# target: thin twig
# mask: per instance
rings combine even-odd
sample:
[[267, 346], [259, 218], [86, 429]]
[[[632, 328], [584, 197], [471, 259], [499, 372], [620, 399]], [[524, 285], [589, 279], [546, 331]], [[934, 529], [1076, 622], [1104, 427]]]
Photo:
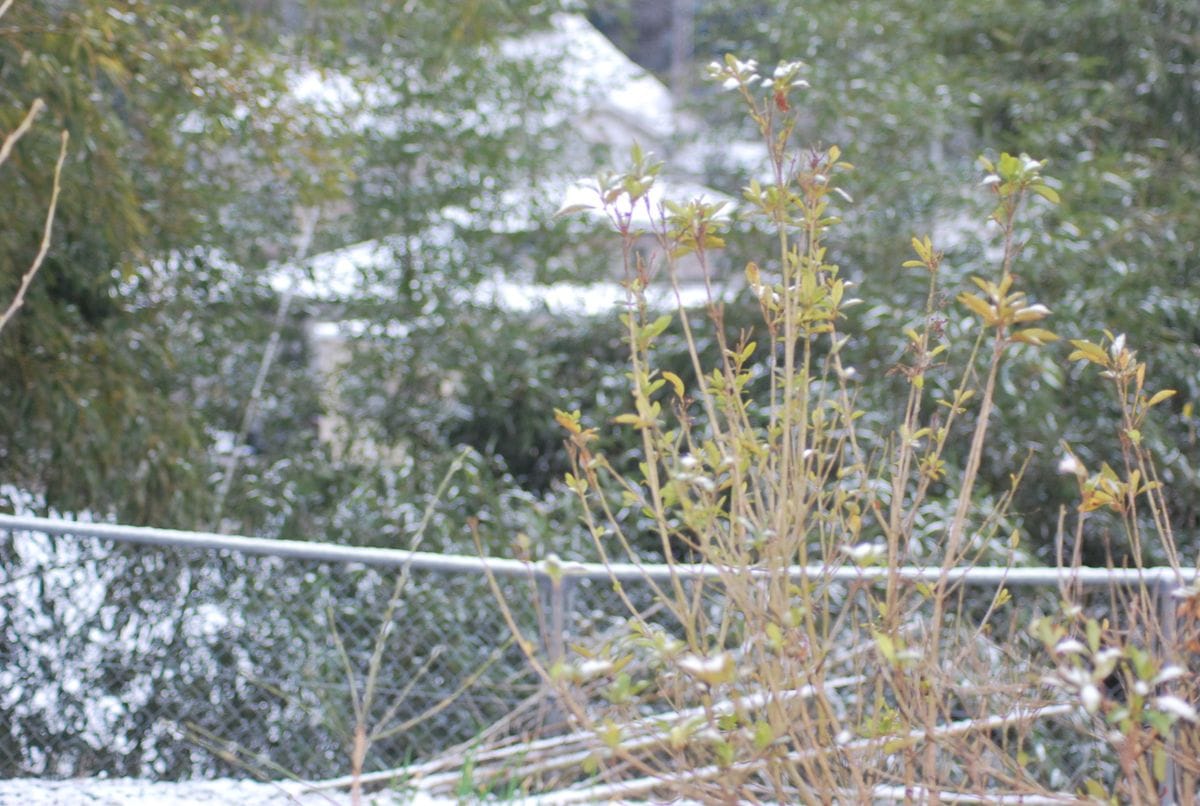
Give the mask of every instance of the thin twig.
[[[221, 522], [226, 502], [238, 469], [241, 455], [238, 448], [247, 438], [258, 416], [258, 409], [269, 371], [273, 363], [282, 335], [282, 330], [294, 296], [297, 284], [294, 278], [281, 298], [266, 347], [262, 355], [259, 368], [246, 405], [238, 432], [233, 442], [233, 448], [219, 487], [213, 515], [213, 531], [223, 532]], [[301, 211], [300, 230], [294, 260], [297, 265], [306, 258], [315, 232], [319, 211], [307, 208]]]
[[[68, 131], [62, 130], [60, 140], [60, 150], [55, 169], [51, 199], [48, 207], [39, 250], [29, 268], [22, 277], [21, 282], [16, 294], [7, 309], [0, 318], [0, 333], [22, 305], [27, 291], [44, 260], [49, 250], [52, 237], [53, 221], [60, 190], [61, 171], [65, 160], [69, 136]], [[28, 129], [28, 125], [42, 106], [40, 99], [34, 103], [20, 127], [9, 136], [0, 150], [0, 164], [7, 158], [12, 144]]]
[[28, 132], [37, 116], [46, 108], [44, 102], [38, 97], [31, 105], [25, 117], [15, 130], [8, 135], [0, 146], [0, 164], [4, 163], [9, 157], [13, 148], [20, 139]]
[[[963, 720], [935, 727], [929, 736], [923, 727], [899, 736], [887, 736], [853, 741], [843, 746], [803, 750], [786, 754], [781, 760], [796, 761], [818, 754], [845, 754], [867, 752], [895, 746], [897, 742], [911, 743], [969, 733], [994, 730], [1016, 724], [1067, 713], [1077, 708], [1076, 704], [1060, 704], [1034, 708], [1018, 708], [1006, 714], [990, 716], [982, 719]], [[663, 787], [713, 779], [728, 775], [733, 771], [756, 771], [766, 764], [764, 759], [728, 766], [712, 765], [674, 774], [558, 792], [544, 796], [544, 803], [578, 803], [617, 800], [647, 795]]]

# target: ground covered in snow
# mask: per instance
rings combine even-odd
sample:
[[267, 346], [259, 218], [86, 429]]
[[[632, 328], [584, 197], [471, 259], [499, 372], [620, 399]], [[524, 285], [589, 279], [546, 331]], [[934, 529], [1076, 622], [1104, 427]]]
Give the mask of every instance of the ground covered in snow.
[[[299, 804], [303, 806], [343, 806], [350, 803], [349, 794], [343, 791], [304, 792], [297, 784], [224, 780], [172, 783], [160, 783], [127, 779], [115, 780], [81, 779], [62, 781], [46, 781], [34, 779], [0, 780], [0, 806], [72, 806], [77, 803], [92, 806], [180, 806], [227, 804], [242, 806], [281, 806]], [[454, 802], [409, 792], [379, 792], [367, 794], [362, 802], [378, 806], [429, 806]]]

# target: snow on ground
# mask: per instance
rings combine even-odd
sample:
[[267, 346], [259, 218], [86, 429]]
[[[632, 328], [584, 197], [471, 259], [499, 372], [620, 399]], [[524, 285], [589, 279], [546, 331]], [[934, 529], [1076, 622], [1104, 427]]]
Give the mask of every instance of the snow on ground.
[[[110, 780], [80, 779], [61, 781], [46, 781], [34, 779], [0, 780], [0, 806], [72, 806], [77, 803], [92, 806], [211, 806], [217, 804], [235, 804], [239, 806], [280, 806], [300, 804], [304, 806], [343, 806], [350, 803], [349, 793], [329, 791], [302, 793], [298, 785], [291, 783], [262, 783], [250, 781], [218, 780], [194, 782], [161, 783], [127, 779]], [[410, 791], [369, 793], [363, 799], [365, 803], [381, 806], [432, 806], [455, 802]]]

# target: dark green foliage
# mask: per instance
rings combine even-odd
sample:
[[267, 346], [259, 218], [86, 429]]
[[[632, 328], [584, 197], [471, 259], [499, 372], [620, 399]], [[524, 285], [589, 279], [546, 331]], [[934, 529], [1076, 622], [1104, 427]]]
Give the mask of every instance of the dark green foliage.
[[0, 372], [7, 381], [0, 395], [0, 449], [6, 481], [44, 495], [48, 504], [61, 510], [94, 509], [139, 522], [194, 524], [203, 516], [206, 480], [203, 426], [186, 403], [187, 382], [176, 375], [178, 350], [195, 350], [196, 343], [171, 344], [164, 315], [179, 296], [194, 300], [186, 267], [168, 267], [161, 259], [172, 251], [217, 243], [234, 254], [249, 255], [270, 244], [254, 240], [255, 222], [234, 212], [236, 205], [256, 206], [240, 179], [251, 164], [277, 166], [253, 190], [275, 194], [285, 152], [304, 138], [300, 128], [289, 129], [288, 110], [277, 102], [284, 87], [279, 67], [201, 5], [183, 8], [159, 4], [85, 2], [76, 4], [17, 3], [0, 26], [0, 130], [9, 131], [35, 97], [43, 98], [49, 111], [20, 145], [0, 176], [6, 199], [0, 235], [0, 292], [7, 300], [33, 255], [48, 200], [58, 126], [72, 133], [51, 251], [20, 312], [0, 339]]
[[[1159, 387], [1180, 390], [1152, 438], [1164, 460], [1164, 480], [1175, 490], [1180, 526], [1194, 530], [1197, 452], [1193, 423], [1180, 416], [1183, 404], [1200, 398], [1195, 362], [1200, 336], [1194, 325], [1200, 302], [1195, 244], [1200, 240], [1200, 94], [1200, 8], [1183, 1], [1049, 3], [1010, 2], [774, 4], [762, 15], [700, 5], [696, 60], [717, 58], [726, 51], [753, 55], [766, 65], [779, 58], [803, 58], [813, 90], [802, 99], [812, 123], [797, 138], [839, 143], [858, 169], [848, 187], [856, 200], [835, 249], [835, 261], [863, 282], [862, 296], [873, 302], [858, 313], [871, 331], [855, 359], [868, 377], [877, 377], [901, 358], [895, 334], [921, 302], [923, 279], [899, 270], [909, 236], [932, 229], [935, 245], [948, 251], [944, 269], [957, 281], [944, 289], [951, 301], [968, 274], [987, 272], [983, 248], [992, 236], [981, 224], [988, 211], [970, 198], [974, 156], [985, 149], [1050, 157], [1049, 173], [1061, 181], [1062, 206], [1046, 214], [1045, 226], [1034, 228], [1016, 269], [1033, 295], [1054, 310], [1054, 330], [1065, 338], [1098, 338], [1103, 328], [1125, 333], [1148, 363]], [[1105, 390], [1081, 367], [1066, 365], [1066, 348], [1015, 358], [1002, 377], [998, 432], [1009, 436], [991, 442], [984, 471], [995, 490], [1007, 487], [1007, 473], [1034, 451], [1016, 507], [1048, 557], [1059, 507], [1075, 496], [1074, 486], [1055, 475], [1060, 440], [1067, 439], [1091, 469], [1118, 456], [1112, 405]], [[887, 400], [898, 378], [862, 390], [867, 399]], [[952, 302], [944, 310], [951, 330], [963, 316]], [[1114, 426], [1099, 431], [1091, 424], [1098, 412]], [[729, 101], [720, 98], [705, 108], [726, 109]]]
[[[404, 444], [436, 466], [460, 444], [473, 447], [499, 489], [545, 491], [563, 465], [548, 413], [557, 405], [616, 402], [620, 360], [614, 337], [566, 322], [512, 321], [461, 308], [447, 292], [502, 267], [553, 279], [596, 272], [562, 256], [573, 234], [534, 202], [513, 209], [504, 189], [534, 185], [565, 131], [527, 125], [550, 110], [555, 74], [531, 60], [496, 58], [504, 38], [544, 26], [553, 6], [470, 3], [449, 18], [438, 4], [418, 4], [403, 15], [385, 4], [208, 4], [16, 4], [0, 30], [0, 127], [7, 130], [35, 95], [51, 109], [0, 175], [13, 198], [0, 239], [5, 294], [33, 252], [48, 193], [56, 124], [73, 132], [54, 247], [26, 307], [0, 341], [7, 395], [0, 426], [6, 479], [41, 492], [59, 509], [95, 508], [131, 520], [211, 526], [211, 491], [222, 470], [210, 453], [214, 432], [236, 432], [279, 297], [254, 268], [290, 255], [294, 206], [349, 194], [355, 214], [322, 218], [314, 249], [387, 234], [408, 245], [373, 280], [395, 291], [387, 300], [350, 303], [343, 314], [376, 322], [405, 321], [437, 310], [436, 323], [407, 342], [369, 343], [344, 381], [356, 417], [385, 443]], [[911, 233], [940, 228], [951, 279], [983, 271], [987, 232], [963, 222], [952, 242], [943, 223], [979, 221], [987, 211], [969, 199], [973, 157], [982, 146], [1049, 156], [1065, 200], [1027, 245], [1020, 270], [1033, 295], [1051, 305], [1058, 333], [1096, 338], [1101, 327], [1128, 332], [1163, 385], [1181, 390], [1155, 439], [1166, 454], [1165, 478], [1178, 490], [1183, 525], [1192, 526], [1196, 455], [1193, 425], [1178, 417], [1182, 405], [1197, 398], [1195, 248], [1198, 232], [1197, 11], [1184, 2], [1047, 4], [1027, 2], [882, 3], [698, 5], [695, 38], [698, 63], [732, 50], [760, 58], [801, 57], [810, 63], [803, 141], [839, 142], [859, 170], [849, 188], [856, 198], [832, 256], [878, 303], [858, 309], [870, 335], [857, 344], [864, 399], [889, 400], [904, 380], [885, 372], [903, 357], [894, 338], [901, 311], [919, 309], [924, 282], [899, 270]], [[282, 500], [293, 514], [335, 506], [381, 469], [368, 463], [348, 465], [314, 440], [312, 424], [324, 405], [309, 380], [299, 305], [268, 383], [254, 449], [227, 515], [248, 530], [285, 523], [303, 535], [327, 530], [320, 517], [270, 514]], [[1047, 538], [1072, 486], [1054, 474], [1059, 439], [1067, 439], [1090, 465], [1112, 458], [1115, 442], [1077, 427], [1084, 411], [1111, 411], [1099, 386], [1051, 352], [1028, 353], [1002, 375], [1001, 439], [988, 449], [993, 489], [1035, 448], [1020, 503], [1027, 527]], [[389, 125], [348, 126], [283, 101], [287, 69], [299, 64], [374, 79], [390, 96]], [[451, 248], [424, 237], [448, 205], [476, 222], [454, 229]], [[715, 184], [733, 192], [745, 178], [717, 156], [710, 165]], [[725, 100], [698, 99], [714, 126], [733, 118]], [[413, 382], [384, 395], [371, 384], [398, 368]], [[493, 232], [491, 222], [531, 216], [528, 232]], [[753, 255], [734, 234], [728, 260], [735, 270]], [[631, 16], [609, 2], [597, 14], [617, 25]], [[947, 328], [957, 328], [962, 313], [946, 306]]]

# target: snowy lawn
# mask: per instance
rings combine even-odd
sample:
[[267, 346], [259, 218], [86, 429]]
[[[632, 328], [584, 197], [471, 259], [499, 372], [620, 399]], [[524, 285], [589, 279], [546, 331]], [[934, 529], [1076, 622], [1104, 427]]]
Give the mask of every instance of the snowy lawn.
[[[61, 781], [46, 781], [35, 779], [0, 780], [0, 806], [72, 806], [77, 803], [95, 806], [189, 806], [195, 804], [236, 804], [240, 806], [284, 806], [288, 804], [343, 806], [350, 803], [350, 795], [343, 791], [325, 791], [302, 794], [302, 789], [294, 783], [261, 783], [250, 781], [221, 780], [175, 783], [162, 783], [125, 779], [114, 780], [80, 779]], [[456, 802], [409, 791], [405, 792], [379, 792], [366, 794], [362, 802], [379, 806], [431, 806]]]

